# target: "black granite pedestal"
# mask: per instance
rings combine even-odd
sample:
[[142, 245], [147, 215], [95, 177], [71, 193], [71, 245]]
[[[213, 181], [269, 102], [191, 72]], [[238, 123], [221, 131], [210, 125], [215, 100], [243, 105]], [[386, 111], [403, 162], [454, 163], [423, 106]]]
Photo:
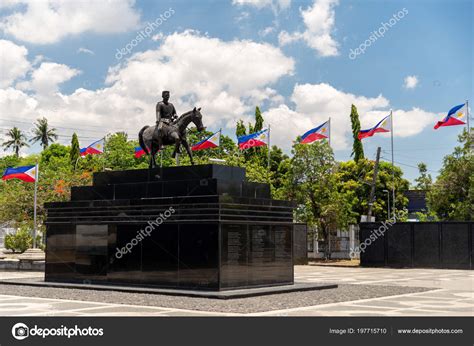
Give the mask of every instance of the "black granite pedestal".
[[289, 202], [271, 199], [269, 184], [246, 182], [244, 168], [215, 165], [199, 165], [148, 170], [137, 170], [95, 173], [92, 186], [73, 187], [70, 202], [47, 203], [47, 238], [45, 280], [51, 282], [102, 284], [218, 291], [232, 289], [293, 284], [293, 205]]

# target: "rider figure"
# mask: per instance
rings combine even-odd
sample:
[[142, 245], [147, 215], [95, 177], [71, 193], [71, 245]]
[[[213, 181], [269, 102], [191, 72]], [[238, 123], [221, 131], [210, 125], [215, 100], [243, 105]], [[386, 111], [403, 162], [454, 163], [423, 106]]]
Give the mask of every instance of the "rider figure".
[[163, 127], [163, 123], [169, 125], [177, 116], [175, 108], [173, 104], [169, 102], [170, 95], [170, 91], [162, 91], [162, 96], [163, 100], [157, 103], [156, 108], [156, 128], [158, 140], [158, 150], [162, 150], [162, 139], [164, 135]]

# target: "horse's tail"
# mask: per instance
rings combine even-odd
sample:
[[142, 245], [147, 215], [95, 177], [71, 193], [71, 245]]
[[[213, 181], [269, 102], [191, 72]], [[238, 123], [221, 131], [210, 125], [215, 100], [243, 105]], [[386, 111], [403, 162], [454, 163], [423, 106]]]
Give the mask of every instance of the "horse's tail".
[[149, 151], [147, 147], [144, 142], [143, 135], [144, 131], [148, 128], [149, 128], [148, 124], [147, 126], [144, 126], [139, 132], [139, 136], [138, 134], [139, 140], [139, 144], [140, 146], [148, 156], [149, 152]]

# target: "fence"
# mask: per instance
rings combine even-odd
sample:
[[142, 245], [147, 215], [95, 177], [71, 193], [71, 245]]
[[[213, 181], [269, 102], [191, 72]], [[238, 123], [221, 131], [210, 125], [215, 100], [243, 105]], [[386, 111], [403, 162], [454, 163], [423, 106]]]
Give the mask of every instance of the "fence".
[[[358, 253], [354, 254], [353, 249], [358, 246], [358, 232], [359, 230], [358, 225], [350, 225], [348, 230], [338, 230], [330, 235], [330, 241], [330, 258], [335, 259], [345, 259], [358, 258]], [[312, 229], [312, 237], [309, 237], [308, 248], [308, 258], [324, 258], [326, 255], [326, 248], [327, 244], [324, 240], [320, 240], [316, 237], [318, 233], [316, 229]]]
[[473, 269], [473, 263], [474, 222], [399, 222], [391, 226], [387, 225], [385, 232], [382, 223], [361, 223], [359, 233], [361, 266], [384, 267], [440, 268], [459, 269]]

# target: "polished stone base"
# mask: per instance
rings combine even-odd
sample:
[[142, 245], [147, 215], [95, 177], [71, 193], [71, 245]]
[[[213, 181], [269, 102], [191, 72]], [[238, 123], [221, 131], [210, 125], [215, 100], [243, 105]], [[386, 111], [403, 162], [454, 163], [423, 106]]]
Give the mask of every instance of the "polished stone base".
[[51, 203], [45, 204], [48, 212], [45, 280], [51, 282], [130, 285], [145, 287], [218, 291], [272, 285], [293, 284], [293, 203], [271, 199], [269, 185], [246, 182], [244, 168], [215, 165], [202, 165], [146, 170], [95, 173], [93, 186], [73, 187], [70, 202]]
[[306, 283], [296, 282], [293, 284], [261, 287], [237, 289], [232, 290], [220, 291], [187, 290], [183, 289], [171, 289], [147, 287], [136, 287], [112, 285], [89, 284], [50, 282], [39, 279], [10, 279], [6, 280], [0, 280], [0, 284], [12, 285], [63, 288], [71, 288], [89, 290], [116, 291], [130, 293], [142, 293], [205, 298], [220, 299], [230, 299], [243, 298], [286, 293], [311, 291], [338, 288], [337, 284]]

